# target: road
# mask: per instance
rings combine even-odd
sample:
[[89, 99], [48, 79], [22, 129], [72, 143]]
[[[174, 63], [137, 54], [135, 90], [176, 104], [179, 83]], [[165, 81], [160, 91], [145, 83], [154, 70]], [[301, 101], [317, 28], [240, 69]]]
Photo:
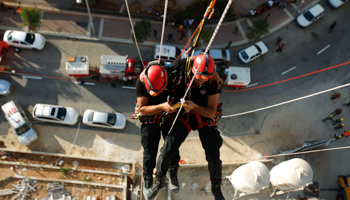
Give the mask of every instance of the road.
[[[2, 78], [9, 80], [14, 84], [14, 90], [11, 95], [0, 99], [1, 104], [13, 99], [17, 100], [29, 117], [35, 103], [47, 103], [71, 106], [77, 108], [82, 116], [84, 110], [91, 108], [99, 110], [113, 110], [124, 113], [127, 118], [134, 112], [135, 95], [133, 90], [122, 89], [123, 82], [115, 81], [115, 88], [107, 81], [96, 82], [94, 86], [87, 85], [81, 86], [68, 79], [64, 67], [66, 55], [88, 55], [91, 60], [91, 66], [98, 66], [101, 53], [110, 54], [129, 55], [132, 59], [137, 57], [135, 46], [104, 42], [76, 41], [47, 37], [47, 45], [43, 51], [22, 50], [18, 55], [12, 52], [6, 54], [6, 58], [2, 64], [10, 66], [14, 69], [30, 73], [56, 77], [39, 80], [22, 78], [23, 76], [2, 74]], [[224, 137], [224, 144], [221, 151], [223, 162], [233, 162], [237, 160], [253, 159], [264, 154], [273, 154], [300, 146], [307, 140], [322, 140], [331, 138], [335, 131], [331, 125], [320, 121], [338, 107], [342, 107], [344, 111], [341, 116], [345, 122], [345, 128], [349, 129], [349, 109], [341, 104], [349, 102], [350, 92], [348, 87], [336, 91], [342, 93], [341, 99], [334, 101], [329, 100], [330, 92], [290, 104], [237, 117], [222, 118], [218, 125]], [[326, 10], [326, 15], [309, 27], [305, 28], [300, 28], [293, 22], [283, 29], [274, 34], [262, 39], [269, 49], [268, 53], [260, 58], [246, 65], [251, 68], [251, 83], [258, 83], [258, 86], [302, 75], [349, 61], [350, 53], [348, 20], [350, 16], [348, 12], [350, 4], [336, 10], [331, 9], [325, 2], [321, 2]], [[275, 104], [307, 95], [347, 83], [350, 77], [348, 65], [276, 85], [258, 89], [241, 92], [224, 92], [220, 95], [220, 99], [223, 103], [224, 116], [247, 111]], [[338, 175], [350, 173], [346, 167], [350, 164], [346, 159], [348, 150], [341, 150], [301, 156], [311, 164], [314, 170], [314, 180], [319, 182], [320, 188], [335, 188]], [[199, 137], [193, 132], [181, 148], [185, 160], [195, 160], [197, 154], [189, 155], [185, 153], [193, 151], [190, 146]], [[139, 124], [129, 119], [125, 129], [117, 132], [122, 134], [139, 135]], [[245, 66], [238, 59], [237, 53], [249, 44], [231, 50], [231, 66]], [[80, 125], [82, 129], [97, 131], [95, 135], [103, 135], [111, 138], [116, 131], [93, 129]], [[144, 60], [152, 60], [154, 49], [141, 46], [142, 55]], [[284, 37], [282, 43], [286, 44], [285, 50], [281, 53], [275, 51], [277, 47], [274, 42], [278, 36]], [[327, 147], [338, 147], [350, 145], [349, 138], [345, 138]], [[334, 199], [335, 192], [321, 192], [321, 199]], [[338, 24], [331, 34], [327, 29], [336, 19]], [[205, 159], [202, 154], [198, 159], [198, 163], [205, 163]], [[51, 125], [59, 132], [64, 129], [56, 125]], [[92, 139], [96, 136], [92, 133], [83, 137]], [[73, 141], [74, 137], [70, 136], [66, 138], [68, 142]], [[296, 69], [282, 75], [282, 74], [293, 67]], [[6, 119], [1, 115], [0, 119], [3, 123]], [[32, 122], [40, 129], [40, 123]], [[330, 47], [320, 53], [326, 46]], [[277, 164], [281, 159], [276, 159]]]

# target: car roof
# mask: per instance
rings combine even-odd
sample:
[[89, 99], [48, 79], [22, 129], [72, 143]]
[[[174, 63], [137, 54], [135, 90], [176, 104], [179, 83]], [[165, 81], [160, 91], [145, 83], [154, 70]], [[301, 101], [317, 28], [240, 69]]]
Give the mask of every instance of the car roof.
[[108, 113], [104, 112], [96, 111], [91, 111], [94, 112], [93, 121], [96, 122], [106, 123], [108, 118]]
[[214, 59], [218, 58], [221, 59], [223, 58], [222, 54], [222, 50], [220, 49], [210, 49], [209, 51], [209, 55]]
[[324, 12], [324, 8], [319, 4], [317, 4], [308, 10], [314, 15], [315, 16], [316, 16], [321, 13]]
[[251, 57], [251, 56], [256, 54], [259, 53], [259, 52], [255, 46], [253, 45], [249, 47], [244, 50], [249, 57]]
[[[161, 56], [165, 56], [167, 57], [172, 56], [176, 56], [176, 48], [175, 46], [163, 45], [162, 46]], [[156, 45], [155, 50], [156, 54], [159, 55], [159, 53], [160, 45]]]
[[51, 113], [53, 108], [56, 108], [56, 107], [48, 105], [41, 104], [37, 104], [36, 107], [35, 111], [35, 115], [39, 117], [55, 117], [57, 113], [57, 109], [55, 111], [53, 115]]
[[2, 79], [0, 79], [0, 91], [3, 91], [8, 90], [11, 84], [9, 81]]
[[262, 54], [266, 53], [268, 50], [268, 49], [265, 44], [261, 41], [256, 43], [254, 43], [258, 46], [259, 46], [262, 52], [260, 53]]

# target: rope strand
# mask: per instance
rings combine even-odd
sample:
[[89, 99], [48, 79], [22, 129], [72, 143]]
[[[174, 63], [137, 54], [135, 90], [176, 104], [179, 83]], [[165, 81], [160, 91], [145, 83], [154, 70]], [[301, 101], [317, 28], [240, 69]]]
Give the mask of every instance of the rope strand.
[[[212, 36], [204, 53], [204, 55], [206, 56], [202, 56], [201, 62], [200, 60], [200, 65], [201, 65], [204, 59], [204, 57], [206, 57], [207, 53], [208, 52], [211, 45], [216, 36], [216, 35], [229, 8], [232, 2], [232, 0], [229, 0], [217, 26]], [[169, 134], [170, 134], [176, 121], [181, 110], [183, 106], [184, 100], [189, 91], [199, 68], [198, 67], [195, 71], [195, 72], [188, 87], [187, 88], [185, 93], [181, 101], [181, 105], [177, 112], [177, 114], [168, 133]]]

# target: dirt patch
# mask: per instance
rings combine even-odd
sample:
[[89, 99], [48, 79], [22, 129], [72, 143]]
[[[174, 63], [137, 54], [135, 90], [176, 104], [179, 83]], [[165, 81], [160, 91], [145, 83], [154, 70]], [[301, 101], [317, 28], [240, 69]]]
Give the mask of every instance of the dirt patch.
[[57, 156], [34, 154], [28, 153], [6, 152], [2, 151], [1, 153], [2, 158], [0, 162], [0, 181], [0, 189], [12, 189], [14, 184], [16, 184], [21, 179], [17, 177], [32, 177], [36, 184], [36, 191], [31, 195], [32, 199], [40, 199], [48, 196], [47, 185], [51, 182], [55, 181], [62, 182], [63, 186], [72, 197], [80, 199], [84, 199], [85, 195], [100, 197], [100, 198], [111, 195], [117, 197], [117, 199], [123, 199], [124, 193], [123, 187], [128, 188], [130, 180], [134, 177], [131, 175], [126, 175], [123, 171], [133, 172], [131, 164], [120, 163], [104, 161], [61, 157]]

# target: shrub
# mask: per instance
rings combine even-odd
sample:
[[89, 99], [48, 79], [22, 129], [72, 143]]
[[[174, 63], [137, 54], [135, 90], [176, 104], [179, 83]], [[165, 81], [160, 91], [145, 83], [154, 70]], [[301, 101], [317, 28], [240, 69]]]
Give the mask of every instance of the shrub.
[[[150, 21], [143, 19], [142, 21], [138, 21], [135, 25], [134, 27], [134, 31], [136, 36], [137, 42], [142, 43], [145, 41], [146, 41], [152, 30]], [[131, 37], [134, 41], [134, 36], [132, 32]]]
[[28, 26], [30, 30], [36, 30], [39, 26], [41, 22], [41, 15], [40, 11], [34, 8], [22, 8], [20, 13], [22, 21], [23, 21], [23, 25]]

